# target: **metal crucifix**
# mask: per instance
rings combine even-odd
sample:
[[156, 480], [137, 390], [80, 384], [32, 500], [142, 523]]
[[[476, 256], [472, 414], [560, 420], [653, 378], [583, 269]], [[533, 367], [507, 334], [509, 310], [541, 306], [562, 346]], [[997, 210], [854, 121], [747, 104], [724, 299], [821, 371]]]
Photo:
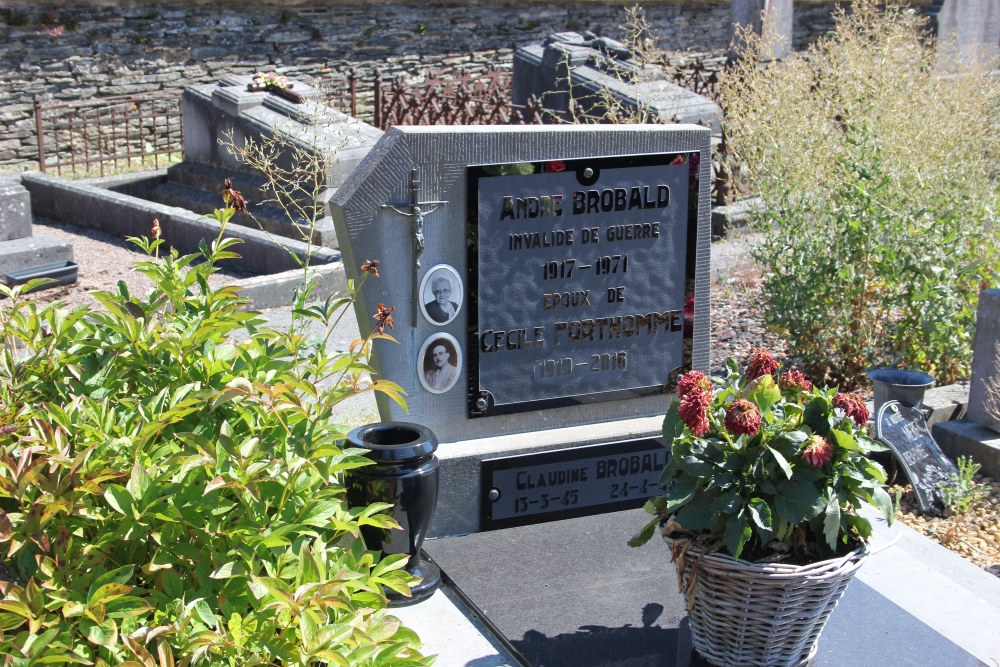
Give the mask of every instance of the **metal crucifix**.
[[[416, 326], [418, 302], [418, 286], [417, 273], [420, 267], [420, 257], [425, 247], [424, 234], [424, 221], [426, 215], [435, 211], [439, 207], [448, 203], [447, 201], [419, 201], [420, 182], [417, 169], [412, 167], [410, 174], [410, 198], [408, 202], [387, 203], [380, 206], [384, 209], [389, 209], [401, 215], [412, 218], [413, 226], [413, 260], [414, 264], [411, 297], [411, 326]], [[405, 208], [410, 210], [400, 210]]]

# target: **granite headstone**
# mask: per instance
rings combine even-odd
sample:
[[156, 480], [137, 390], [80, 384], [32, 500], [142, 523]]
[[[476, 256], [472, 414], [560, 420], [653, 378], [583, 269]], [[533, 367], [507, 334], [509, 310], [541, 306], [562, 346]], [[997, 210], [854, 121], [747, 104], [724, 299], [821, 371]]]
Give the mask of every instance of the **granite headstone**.
[[[676, 378], [686, 369], [709, 367], [709, 129], [695, 126], [631, 125], [543, 127], [401, 127], [391, 129], [337, 192], [332, 212], [349, 277], [358, 278], [362, 262], [378, 258], [380, 278], [367, 280], [356, 304], [359, 322], [372, 322], [379, 304], [393, 308], [395, 342], [375, 341], [373, 362], [376, 372], [405, 389], [408, 412], [386, 397], [377, 397], [382, 420], [410, 420], [431, 427], [441, 443], [442, 497], [431, 535], [479, 531], [480, 511], [487, 490], [481, 483], [482, 461], [579, 447], [640, 440], [656, 434]], [[601, 453], [624, 478], [607, 478], [598, 494], [610, 495], [612, 482], [626, 483], [615, 447]]]

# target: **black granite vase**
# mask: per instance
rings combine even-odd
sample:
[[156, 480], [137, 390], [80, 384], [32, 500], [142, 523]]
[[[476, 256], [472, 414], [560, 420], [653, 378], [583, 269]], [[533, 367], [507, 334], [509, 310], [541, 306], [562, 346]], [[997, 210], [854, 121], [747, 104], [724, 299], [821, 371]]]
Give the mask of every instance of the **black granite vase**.
[[384, 422], [362, 426], [348, 433], [348, 445], [364, 449], [375, 464], [346, 472], [345, 479], [348, 502], [353, 506], [366, 506], [374, 502], [385, 502], [393, 505], [392, 514], [402, 529], [386, 530], [365, 526], [361, 529], [364, 542], [369, 549], [381, 551], [385, 555], [409, 553], [409, 559], [405, 568], [408, 573], [423, 580], [412, 589], [412, 597], [405, 597], [387, 589], [391, 606], [404, 606], [418, 602], [430, 596], [440, 583], [440, 571], [437, 566], [421, 559], [421, 547], [430, 524], [437, 501], [439, 477], [438, 459], [433, 455], [437, 447], [437, 439], [431, 430], [424, 426], [403, 422]]

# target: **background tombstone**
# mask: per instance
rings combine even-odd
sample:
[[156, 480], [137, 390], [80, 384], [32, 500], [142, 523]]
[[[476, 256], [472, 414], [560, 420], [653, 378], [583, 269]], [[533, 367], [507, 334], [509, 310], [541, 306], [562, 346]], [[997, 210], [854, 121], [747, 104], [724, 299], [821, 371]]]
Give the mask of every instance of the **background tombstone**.
[[22, 186], [18, 174], [0, 175], [0, 279], [4, 274], [42, 265], [51, 265], [57, 263], [69, 263], [73, 258], [73, 249], [71, 244], [48, 236], [33, 233], [32, 224], [32, 211], [29, 191]]
[[955, 57], [955, 51], [963, 61], [970, 63], [978, 61], [983, 64], [988, 64], [1000, 55], [1000, 0], [936, 0], [929, 11], [935, 19], [938, 38], [949, 47], [942, 51], [940, 57], [946, 61]]
[[[989, 387], [1000, 387], [1000, 354], [997, 347], [1000, 342], [1000, 289], [981, 291], [978, 306], [973, 351], [973, 357], [968, 414], [969, 419], [1000, 434], [1000, 417], [990, 413], [988, 403], [991, 398]], [[1000, 404], [1000, 395], [991, 397]]]
[[607, 112], [608, 95], [627, 113], [648, 113], [650, 118], [665, 122], [694, 123], [711, 127], [717, 133], [721, 131], [721, 109], [708, 98], [668, 81], [662, 71], [653, 66], [643, 67], [635, 61], [624, 43], [590, 33], [565, 32], [550, 34], [543, 43], [518, 46], [513, 55], [512, 103], [525, 106], [533, 96], [539, 98], [545, 109], [557, 113], [565, 119], [570, 118], [571, 97], [577, 111], [587, 115], [600, 116]]
[[1000, 387], [1000, 354], [997, 347], [1000, 340], [1000, 288], [980, 291], [973, 348], [973, 357], [967, 416], [965, 418], [934, 424], [933, 435], [943, 451], [953, 460], [962, 455], [970, 456], [981, 465], [983, 474], [1000, 479], [1000, 419], [989, 409], [990, 387]]
[[[378, 305], [395, 306], [395, 343], [376, 340], [373, 363], [379, 375], [402, 385], [410, 412], [379, 395], [378, 404], [382, 420], [404, 419], [431, 427], [441, 443], [442, 492], [431, 536], [476, 532], [480, 528], [482, 460], [648, 437], [658, 433], [672, 383], [685, 368], [709, 369], [709, 129], [695, 126], [629, 125], [541, 127], [398, 127], [390, 130], [337, 192], [332, 212], [349, 277], [356, 278], [365, 259], [379, 259], [380, 278], [367, 280], [356, 305], [359, 322], [371, 322]], [[458, 314], [444, 325], [425, 317], [420, 286], [426, 273], [443, 265], [455, 268], [465, 289]], [[458, 380], [451, 388], [437, 393], [427, 390], [428, 341], [446, 334], [458, 342]]]
[[733, 31], [732, 36], [732, 56], [738, 57], [744, 43], [739, 37], [740, 27], [750, 28], [755, 34], [769, 36], [772, 40], [769, 50], [760, 54], [763, 62], [786, 57], [791, 52], [793, 27], [793, 0], [731, 0], [731, 11]]
[[[257, 89], [251, 90], [254, 76], [229, 76], [216, 83], [187, 86], [183, 95], [184, 161], [169, 168], [166, 181], [152, 190], [149, 197], [154, 201], [191, 210], [211, 210], [218, 205], [223, 179], [232, 179], [234, 189], [244, 193], [254, 217], [237, 215], [235, 223], [261, 228], [269, 233], [300, 240], [311, 232], [313, 243], [336, 248], [336, 240], [331, 219], [324, 214], [332, 194], [381, 136], [381, 131], [328, 106], [319, 92], [301, 81], [289, 81], [290, 90], [301, 102]], [[225, 144], [240, 146], [277, 137], [281, 139], [275, 161], [277, 167], [295, 175], [302, 184], [293, 194], [296, 204], [287, 211], [272, 201], [276, 197], [264, 177], [248, 168]], [[301, 151], [300, 156], [315, 156], [307, 166], [294, 158], [295, 151]], [[314, 206], [320, 210], [314, 225], [310, 215], [304, 215]], [[325, 185], [318, 193], [313, 191], [313, 182]], [[307, 176], [303, 171], [307, 168], [319, 170]]]

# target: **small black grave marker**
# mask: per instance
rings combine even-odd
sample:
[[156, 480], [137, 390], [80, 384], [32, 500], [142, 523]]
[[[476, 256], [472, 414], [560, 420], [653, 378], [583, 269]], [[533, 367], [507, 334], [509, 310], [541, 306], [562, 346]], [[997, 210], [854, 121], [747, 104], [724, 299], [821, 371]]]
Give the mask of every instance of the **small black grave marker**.
[[941, 500], [940, 485], [951, 480], [958, 472], [957, 468], [941, 451], [928, 430], [924, 414], [916, 408], [896, 401], [887, 401], [880, 408], [875, 419], [876, 437], [891, 449], [903, 467], [913, 487], [921, 510], [927, 512], [939, 512], [943, 506]]
[[570, 448], [536, 454], [482, 460], [481, 530], [490, 530], [641, 507], [647, 499], [662, 492], [657, 483], [670, 452], [657, 438], [646, 438], [606, 444]]

